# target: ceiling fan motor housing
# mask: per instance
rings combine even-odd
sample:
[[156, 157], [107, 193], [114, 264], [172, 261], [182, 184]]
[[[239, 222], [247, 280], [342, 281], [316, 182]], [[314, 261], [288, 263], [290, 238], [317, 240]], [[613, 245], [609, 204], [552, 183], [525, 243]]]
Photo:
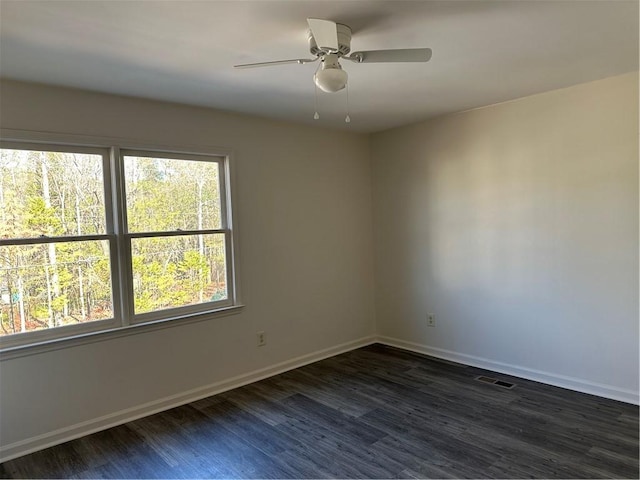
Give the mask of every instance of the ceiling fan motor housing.
[[[336, 24], [337, 28], [338, 46], [338, 52], [334, 52], [341, 56], [346, 55], [351, 51], [350, 45], [352, 34], [351, 28], [349, 26], [342, 24]], [[319, 48], [310, 30], [309, 29], [308, 34], [309, 47], [312, 55], [319, 56], [329, 53]]]

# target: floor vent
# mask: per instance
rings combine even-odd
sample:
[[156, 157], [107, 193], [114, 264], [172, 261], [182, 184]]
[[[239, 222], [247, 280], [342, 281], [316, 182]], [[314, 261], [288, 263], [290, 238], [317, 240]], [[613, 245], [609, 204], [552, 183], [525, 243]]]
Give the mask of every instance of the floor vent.
[[475, 380], [490, 384], [497, 385], [501, 387], [509, 389], [514, 388], [515, 384], [496, 379], [496, 378], [489, 377], [485, 376], [476, 376]]

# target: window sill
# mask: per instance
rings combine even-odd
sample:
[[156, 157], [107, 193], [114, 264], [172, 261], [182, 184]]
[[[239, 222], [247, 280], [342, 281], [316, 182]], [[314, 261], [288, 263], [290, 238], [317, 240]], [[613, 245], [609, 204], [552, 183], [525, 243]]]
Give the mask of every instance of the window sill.
[[67, 337], [7, 348], [0, 350], [0, 361], [35, 355], [56, 350], [71, 348], [82, 345], [105, 341], [122, 337], [146, 333], [167, 328], [171, 328], [221, 317], [240, 313], [244, 306], [240, 304], [219, 309], [215, 311], [198, 313], [179, 317], [162, 319], [133, 325], [104, 330]]

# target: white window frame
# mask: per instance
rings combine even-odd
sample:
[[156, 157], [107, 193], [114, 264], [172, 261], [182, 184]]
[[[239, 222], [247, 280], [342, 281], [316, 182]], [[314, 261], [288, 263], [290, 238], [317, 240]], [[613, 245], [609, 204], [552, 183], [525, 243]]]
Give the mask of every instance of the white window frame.
[[[231, 202], [227, 195], [227, 175], [225, 157], [221, 156], [162, 152], [150, 150], [113, 149], [113, 157], [117, 158], [116, 162], [122, 182], [121, 193], [122, 204], [120, 208], [121, 229], [122, 233], [119, 237], [121, 250], [126, 261], [126, 265], [121, 265], [123, 286], [126, 293], [123, 297], [124, 301], [123, 310], [129, 313], [125, 317], [130, 319], [130, 324], [136, 324], [210, 311], [233, 306], [235, 296], [233, 282], [229, 281], [234, 277], [230, 262], [226, 261], [227, 293], [227, 299], [214, 302], [207, 302], [158, 310], [136, 314], [134, 308], [133, 275], [132, 268], [131, 239], [176, 236], [187, 236], [201, 234], [223, 234], [225, 238], [225, 258], [229, 258], [232, 253], [232, 233], [229, 226], [231, 214], [229, 207]], [[128, 232], [127, 221], [124, 163], [124, 156], [163, 158], [161, 159], [214, 162], [219, 165], [221, 224], [219, 229], [211, 229], [180, 231]]]
[[[144, 145], [110, 145], [103, 142], [87, 144], [53, 141], [49, 138], [44, 142], [40, 137], [52, 137], [48, 134], [39, 135], [31, 134], [28, 140], [0, 140], [0, 148], [7, 149], [93, 154], [102, 156], [105, 211], [105, 233], [75, 236], [17, 239], [0, 239], [0, 246], [38, 244], [69, 241], [104, 240], [109, 242], [113, 312], [113, 318], [28, 332], [22, 332], [0, 337], [0, 349], [1, 359], [102, 340], [110, 337], [126, 335], [152, 328], [160, 328], [229, 314], [242, 307], [239, 296], [239, 286], [237, 267], [237, 236], [233, 227], [231, 153], [219, 148], [193, 149], [177, 149]], [[221, 224], [219, 229], [167, 232], [139, 232], [131, 233], [127, 231], [124, 161], [126, 155], [183, 160], [213, 161], [219, 164]], [[132, 271], [131, 238], [158, 237], [200, 234], [216, 233], [224, 234], [225, 242], [227, 299], [164, 309], [138, 314], [134, 314], [133, 278]]]

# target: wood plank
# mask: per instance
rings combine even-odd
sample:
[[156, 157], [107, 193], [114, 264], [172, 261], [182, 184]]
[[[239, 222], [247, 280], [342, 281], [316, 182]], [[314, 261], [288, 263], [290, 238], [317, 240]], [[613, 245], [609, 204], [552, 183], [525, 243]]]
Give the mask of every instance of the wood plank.
[[[448, 478], [638, 478], [638, 407], [498, 373], [439, 360], [381, 345], [371, 345], [251, 384], [4, 463], [0, 467], [0, 478]], [[476, 381], [478, 375], [492, 376], [517, 385], [511, 390]]]

